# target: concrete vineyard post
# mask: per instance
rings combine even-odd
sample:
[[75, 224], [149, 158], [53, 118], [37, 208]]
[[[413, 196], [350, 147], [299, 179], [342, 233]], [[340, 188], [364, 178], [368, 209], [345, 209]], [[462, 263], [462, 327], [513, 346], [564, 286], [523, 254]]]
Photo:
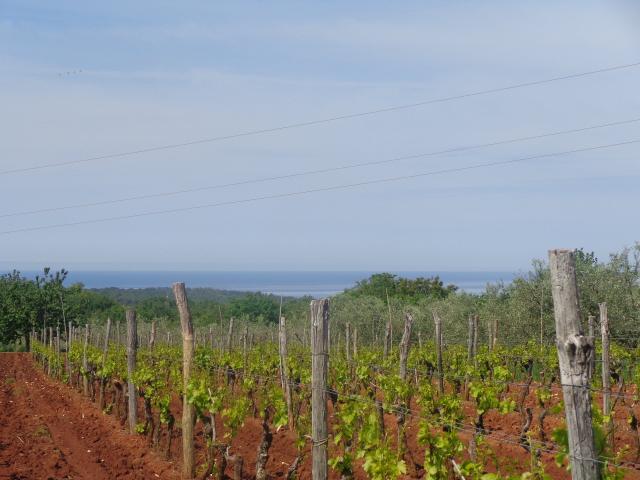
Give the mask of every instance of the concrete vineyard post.
[[328, 479], [327, 460], [328, 428], [327, 420], [328, 416], [327, 409], [327, 382], [328, 348], [329, 306], [329, 299], [312, 300], [310, 307], [311, 315], [312, 378], [312, 397], [311, 401], [312, 415], [312, 480], [324, 480]]
[[131, 434], [136, 434], [137, 418], [137, 395], [136, 388], [132, 379], [133, 374], [136, 368], [137, 342], [137, 324], [136, 311], [132, 309], [126, 310], [127, 334], [127, 361], [128, 381], [127, 385], [128, 405], [128, 416], [129, 430]]
[[193, 432], [195, 420], [195, 411], [193, 406], [188, 402], [187, 391], [192, 367], [194, 352], [193, 327], [191, 314], [188, 303], [186, 291], [184, 283], [174, 283], [173, 290], [180, 318], [183, 346], [183, 392], [182, 443], [183, 455], [182, 478], [188, 480], [195, 478], [195, 460]]
[[591, 357], [594, 353], [593, 340], [582, 334], [574, 252], [569, 250], [549, 250], [549, 261], [556, 330], [556, 340], [567, 424], [572, 480], [595, 480], [599, 478], [599, 467], [595, 448], [591, 412], [590, 384], [591, 368]]

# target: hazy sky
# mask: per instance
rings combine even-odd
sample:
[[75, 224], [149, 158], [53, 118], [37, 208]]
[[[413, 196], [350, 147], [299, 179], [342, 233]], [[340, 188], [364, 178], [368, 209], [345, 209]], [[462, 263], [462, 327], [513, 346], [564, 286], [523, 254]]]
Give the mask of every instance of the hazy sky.
[[[3, 0], [0, 4], [0, 171], [75, 160], [410, 103], [640, 61], [640, 4], [634, 1], [428, 2], [241, 2], [110, 1], [106, 2]], [[0, 235], [0, 267], [25, 269], [47, 265], [82, 269], [159, 269], [520, 270], [552, 247], [584, 247], [602, 256], [640, 239], [637, 214], [640, 197], [640, 143], [573, 155], [328, 192], [116, 221]], [[302, 128], [58, 168], [0, 175], [0, 215], [23, 211], [215, 185], [390, 158], [636, 118], [640, 118], [640, 67], [598, 75]], [[640, 123], [471, 151], [180, 195], [17, 217], [0, 216], [0, 231], [238, 200], [640, 139]]]

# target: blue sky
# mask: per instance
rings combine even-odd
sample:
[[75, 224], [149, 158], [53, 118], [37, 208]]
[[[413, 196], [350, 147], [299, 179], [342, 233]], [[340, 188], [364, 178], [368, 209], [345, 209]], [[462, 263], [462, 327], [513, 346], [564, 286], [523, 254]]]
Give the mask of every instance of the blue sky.
[[[4, 0], [0, 5], [0, 170], [54, 163], [387, 107], [640, 61], [640, 5], [632, 1], [505, 2], [93, 2]], [[554, 247], [584, 247], [602, 256], [640, 240], [636, 223], [640, 173], [637, 144], [574, 155], [351, 189], [170, 214], [0, 236], [0, 267], [29, 269], [46, 264], [76, 269], [489, 270], [521, 270]], [[401, 156], [640, 117], [640, 67], [588, 77], [310, 127], [84, 164], [0, 176], [0, 214], [212, 185]], [[640, 122], [623, 126], [472, 151], [238, 187], [20, 217], [0, 217], [0, 231], [134, 214], [310, 189], [640, 139]]]

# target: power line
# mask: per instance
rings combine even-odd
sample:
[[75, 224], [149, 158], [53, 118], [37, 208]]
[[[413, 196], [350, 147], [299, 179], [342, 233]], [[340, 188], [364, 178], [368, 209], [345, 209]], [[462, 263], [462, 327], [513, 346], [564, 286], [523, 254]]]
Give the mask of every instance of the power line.
[[441, 150], [397, 157], [382, 160], [357, 163], [281, 175], [214, 185], [132, 196], [115, 199], [92, 202], [80, 203], [76, 204], [0, 214], [0, 218], [14, 217], [74, 209], [100, 206], [153, 198], [165, 197], [244, 185], [260, 183], [345, 170], [369, 166], [386, 164], [405, 160], [416, 159], [472, 150], [562, 135], [583, 132], [603, 128], [624, 125], [639, 122], [640, 117], [631, 119], [594, 125], [573, 129], [550, 132], [546, 133], [503, 140], [493, 141], [488, 143], [457, 147]]
[[353, 188], [361, 186], [387, 183], [443, 174], [518, 163], [538, 159], [555, 157], [584, 152], [640, 143], [640, 138], [628, 141], [551, 153], [537, 155], [508, 160], [488, 162], [459, 167], [436, 170], [416, 174], [392, 177], [340, 185], [336, 185], [299, 191], [274, 194], [229, 201], [145, 212], [64, 223], [36, 226], [0, 231], [0, 235], [7, 235], [17, 233], [91, 224], [172, 213], [176, 213], [201, 209], [249, 203], [270, 199], [285, 198], [308, 194]]
[[261, 178], [250, 180], [242, 180], [235, 182], [169, 191], [138, 195], [94, 202], [79, 203], [68, 205], [0, 214], [0, 218], [16, 217], [81, 208], [95, 207], [152, 198], [165, 197], [185, 194], [258, 183], [272, 182], [272, 181], [338, 171], [397, 162], [404, 160], [410, 160], [478, 149], [562, 135], [584, 132], [601, 128], [620, 126], [640, 122], [640, 117], [627, 120], [623, 120], [584, 127], [545, 133], [473, 145], [456, 147], [424, 153], [420, 153], [387, 159], [356, 163], [319, 169]]
[[560, 81], [579, 78], [598, 74], [632, 68], [640, 66], [640, 62], [618, 65], [561, 76], [521, 83], [438, 98], [412, 103], [398, 105], [360, 112], [340, 115], [319, 119], [299, 122], [272, 127], [241, 132], [232, 134], [145, 148], [134, 150], [102, 155], [55, 163], [49, 163], [0, 171], [0, 175], [6, 175], [79, 164], [124, 157], [153, 152], [245, 137], [277, 132], [290, 129], [307, 127], [339, 121], [364, 117], [384, 113], [409, 109], [434, 104], [441, 103], [473, 97], [502, 92]]

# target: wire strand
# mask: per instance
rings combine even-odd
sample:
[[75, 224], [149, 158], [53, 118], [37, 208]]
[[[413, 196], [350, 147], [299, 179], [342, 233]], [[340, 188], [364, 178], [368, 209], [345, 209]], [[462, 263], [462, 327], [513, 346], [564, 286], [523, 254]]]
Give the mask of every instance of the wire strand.
[[27, 227], [0, 231], [0, 235], [4, 235], [66, 227], [100, 223], [151, 216], [190, 211], [201, 209], [251, 203], [265, 200], [292, 197], [315, 193], [348, 189], [362, 186], [380, 184], [451, 173], [473, 170], [490, 167], [501, 166], [545, 158], [549, 158], [634, 144], [639, 143], [640, 138], [622, 142], [537, 155], [508, 160], [488, 162], [460, 167], [429, 171], [416, 174], [384, 178], [347, 184], [329, 186], [312, 189], [253, 197], [249, 198], [175, 208], [93, 219], [64, 223]]
[[81, 203], [76, 204], [0, 214], [0, 218], [7, 218], [74, 209], [108, 205], [146, 199], [165, 197], [251, 184], [264, 183], [279, 180], [287, 179], [377, 165], [392, 163], [407, 160], [438, 156], [450, 153], [463, 152], [473, 150], [562, 135], [583, 132], [598, 129], [636, 123], [640, 121], [640, 117], [631, 119], [594, 125], [573, 129], [557, 131], [503, 140], [492, 141], [487, 143], [456, 147], [428, 152], [390, 158], [381, 160], [355, 163], [334, 167], [325, 168], [248, 180], [163, 192], [132, 196], [109, 200]]
[[147, 153], [221, 141], [282, 131], [291, 129], [307, 127], [339, 121], [365, 117], [385, 113], [409, 109], [429, 105], [518, 89], [599, 74], [633, 68], [640, 66], [640, 62], [634, 62], [587, 71], [544, 79], [520, 83], [499, 87], [432, 99], [413, 103], [409, 103], [360, 112], [335, 116], [326, 118], [292, 123], [279, 126], [246, 131], [232, 134], [139, 149], [55, 163], [49, 163], [0, 171], [0, 175], [7, 175], [80, 164], [137, 155]]

